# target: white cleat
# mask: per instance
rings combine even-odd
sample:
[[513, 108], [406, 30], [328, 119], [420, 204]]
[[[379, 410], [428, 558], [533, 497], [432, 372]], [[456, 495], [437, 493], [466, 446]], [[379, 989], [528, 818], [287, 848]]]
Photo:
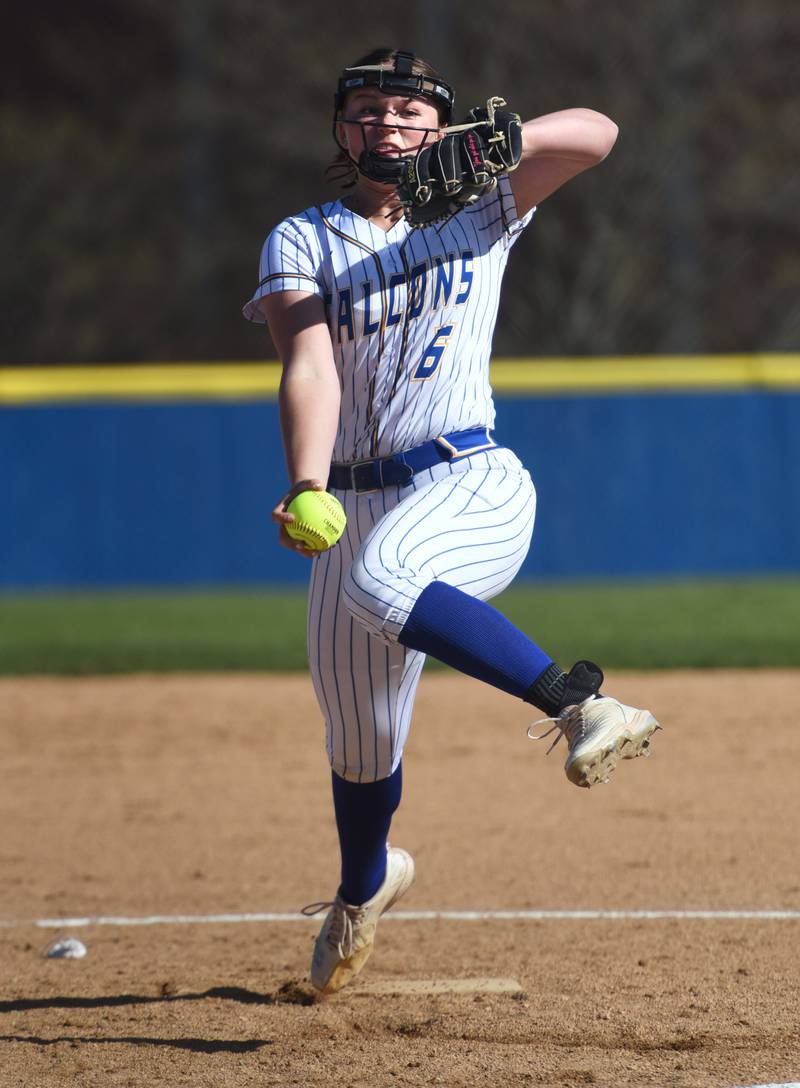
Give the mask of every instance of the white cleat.
[[402, 849], [389, 847], [387, 851], [387, 867], [384, 882], [374, 896], [364, 904], [354, 906], [345, 902], [338, 893], [334, 901], [314, 904], [302, 909], [304, 914], [312, 915], [327, 907], [329, 910], [315, 943], [310, 974], [312, 985], [323, 994], [332, 994], [350, 982], [363, 968], [373, 948], [377, 923], [382, 914], [393, 906], [413, 883], [415, 874], [414, 862], [410, 855]]
[[608, 782], [620, 759], [630, 759], [649, 754], [652, 735], [662, 727], [650, 712], [627, 706], [613, 698], [592, 696], [580, 703], [564, 708], [557, 718], [541, 719], [556, 723], [543, 734], [536, 735], [531, 732], [539, 722], [528, 728], [529, 739], [543, 739], [558, 729], [558, 735], [549, 748], [548, 753], [565, 735], [570, 749], [565, 765], [565, 771], [569, 780], [578, 786], [588, 788], [599, 783]]

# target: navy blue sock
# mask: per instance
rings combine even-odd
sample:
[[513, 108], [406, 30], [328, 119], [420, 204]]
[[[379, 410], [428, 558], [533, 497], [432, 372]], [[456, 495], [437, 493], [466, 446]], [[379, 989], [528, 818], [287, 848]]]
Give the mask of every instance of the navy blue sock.
[[422, 591], [399, 635], [400, 644], [430, 655], [458, 670], [523, 699], [537, 680], [553, 663], [552, 659], [498, 611], [486, 603], [442, 582], [434, 581]]
[[350, 904], [360, 905], [373, 897], [383, 882], [386, 871], [386, 844], [392, 817], [399, 804], [402, 790], [402, 763], [391, 776], [376, 782], [352, 783], [332, 772], [333, 798], [342, 859], [340, 895]]

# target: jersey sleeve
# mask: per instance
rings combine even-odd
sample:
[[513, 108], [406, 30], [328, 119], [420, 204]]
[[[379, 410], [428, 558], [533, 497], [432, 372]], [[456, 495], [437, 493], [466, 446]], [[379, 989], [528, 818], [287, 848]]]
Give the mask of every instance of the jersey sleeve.
[[259, 270], [259, 283], [253, 296], [245, 305], [242, 312], [245, 318], [259, 324], [265, 324], [264, 314], [257, 304], [260, 299], [272, 293], [283, 291], [302, 291], [325, 296], [325, 290], [322, 279], [320, 261], [315, 259], [314, 250], [311, 241], [292, 220], [285, 220], [270, 233], [262, 248]]
[[508, 175], [502, 175], [498, 180], [497, 186], [488, 194], [480, 199], [473, 207], [466, 210], [466, 214], [470, 217], [472, 223], [486, 238], [490, 247], [499, 243], [508, 249], [514, 244], [521, 233], [530, 223], [537, 208], [532, 209], [523, 216], [519, 216], [514, 195]]
[[531, 209], [524, 215], [520, 217], [517, 211], [517, 207], [509, 175], [502, 175], [498, 181], [498, 190], [508, 248], [515, 243], [521, 233], [531, 222], [537, 209], [535, 207]]

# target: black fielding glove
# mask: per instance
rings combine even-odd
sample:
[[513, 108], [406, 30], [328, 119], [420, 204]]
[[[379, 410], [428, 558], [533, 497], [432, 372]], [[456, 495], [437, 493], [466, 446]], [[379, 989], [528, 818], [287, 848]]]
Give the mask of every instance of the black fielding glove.
[[501, 99], [491, 99], [485, 108], [479, 107], [472, 110], [467, 114], [467, 122], [477, 122], [481, 125], [477, 130], [483, 137], [488, 146], [488, 161], [500, 173], [510, 172], [519, 165], [522, 152], [522, 125], [520, 116], [512, 111], [492, 107], [492, 103], [506, 103]]
[[467, 121], [468, 129], [445, 134], [437, 141], [423, 148], [414, 159], [405, 162], [402, 178], [398, 186], [398, 195], [406, 217], [412, 227], [423, 227], [449, 218], [465, 207], [474, 203], [495, 187], [499, 176], [512, 170], [519, 164], [522, 150], [521, 120], [517, 114], [495, 108], [506, 103], [502, 99], [494, 98], [487, 101], [487, 106], [470, 111]]
[[415, 158], [407, 163], [404, 177], [397, 189], [407, 220], [416, 228], [446, 219], [476, 201], [495, 186], [496, 180], [487, 165], [485, 156], [488, 149], [481, 135], [474, 130], [446, 135], [420, 152]]

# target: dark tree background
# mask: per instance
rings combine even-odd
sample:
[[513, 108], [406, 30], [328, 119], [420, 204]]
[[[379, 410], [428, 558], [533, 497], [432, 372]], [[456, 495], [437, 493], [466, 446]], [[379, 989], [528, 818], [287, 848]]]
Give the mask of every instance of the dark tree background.
[[620, 123], [621, 136], [610, 160], [549, 199], [512, 254], [495, 345], [496, 354], [795, 351], [800, 347], [800, 64], [800, 7], [795, 0], [621, 0], [608, 6], [587, 0], [509, 0], [492, 14], [475, 0], [412, 0], [390, 15], [382, 5], [242, 0], [44, 0], [16, 12], [14, 27], [0, 43], [0, 141], [3, 163], [2, 362], [8, 365], [262, 358], [274, 354], [264, 331], [243, 322], [239, 309], [254, 287], [262, 238], [282, 217], [337, 193], [320, 176], [334, 150], [330, 135], [331, 94], [340, 68], [375, 44], [410, 46], [435, 64], [456, 86], [459, 113], [499, 92], [525, 117], [573, 105], [597, 107]]

